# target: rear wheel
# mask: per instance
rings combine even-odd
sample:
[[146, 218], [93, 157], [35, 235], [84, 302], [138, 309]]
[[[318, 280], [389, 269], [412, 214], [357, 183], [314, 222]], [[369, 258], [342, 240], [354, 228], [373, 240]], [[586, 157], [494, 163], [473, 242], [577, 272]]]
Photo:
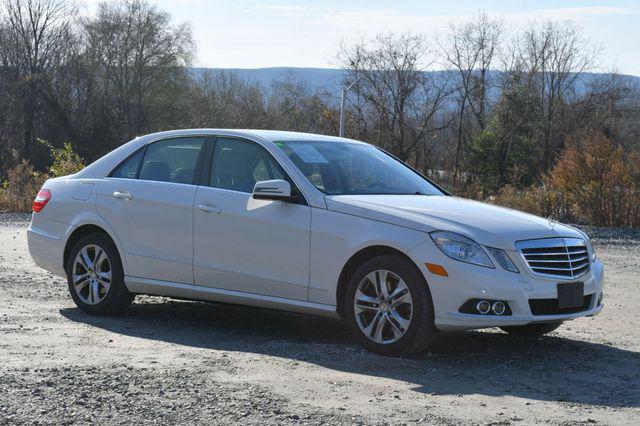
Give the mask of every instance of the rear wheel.
[[373, 352], [384, 355], [399, 356], [417, 353], [425, 349], [437, 334], [434, 324], [434, 317], [432, 301], [427, 284], [419, 270], [408, 260], [396, 255], [381, 255], [367, 261], [355, 271], [349, 282], [345, 299], [345, 308], [346, 318], [354, 335], [361, 345]]
[[113, 242], [106, 235], [99, 233], [92, 233], [81, 238], [74, 246], [68, 259], [66, 268], [69, 290], [72, 298], [78, 307], [86, 313], [98, 315], [116, 315], [124, 312], [134, 299], [134, 295], [129, 292], [125, 285], [122, 264], [117, 250]]
[[522, 325], [524, 326], [511, 326], [499, 327], [504, 331], [510, 334], [528, 337], [542, 336], [555, 330], [562, 324], [562, 320], [558, 322], [540, 323]]

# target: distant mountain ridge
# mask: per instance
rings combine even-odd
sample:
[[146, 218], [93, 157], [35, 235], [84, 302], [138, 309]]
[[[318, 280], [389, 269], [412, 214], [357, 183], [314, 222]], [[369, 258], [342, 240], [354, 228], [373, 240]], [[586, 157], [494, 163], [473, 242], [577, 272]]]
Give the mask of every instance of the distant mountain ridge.
[[[325, 90], [339, 93], [345, 71], [339, 69], [319, 68], [276, 67], [266, 68], [247, 69], [241, 68], [193, 68], [192, 72], [196, 78], [208, 70], [215, 73], [220, 71], [234, 74], [242, 80], [251, 83], [258, 83], [267, 88], [271, 87], [273, 83], [289, 79], [304, 84], [311, 90]], [[582, 93], [587, 84], [597, 78], [608, 73], [585, 73], [577, 85], [576, 89], [577, 93]], [[629, 84], [640, 88], [640, 76], [622, 75], [621, 78]], [[454, 71], [426, 71], [430, 73], [439, 75], [442, 79], [446, 77], [448, 73], [454, 73]], [[489, 71], [489, 79], [496, 79], [501, 75], [502, 71]]]
[[289, 79], [305, 84], [312, 90], [320, 90], [324, 89], [328, 90], [339, 87], [341, 84], [344, 71], [339, 69], [321, 68], [272, 67], [270, 68], [244, 69], [245, 68], [193, 68], [194, 75], [198, 76], [207, 71], [215, 72], [223, 72], [234, 74], [242, 80], [251, 83], [258, 83], [266, 87], [270, 87], [275, 82], [282, 81]]

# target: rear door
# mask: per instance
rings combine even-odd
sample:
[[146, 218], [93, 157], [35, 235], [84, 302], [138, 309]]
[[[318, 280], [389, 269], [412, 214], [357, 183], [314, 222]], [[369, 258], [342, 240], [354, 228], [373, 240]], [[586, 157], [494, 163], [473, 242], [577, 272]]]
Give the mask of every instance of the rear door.
[[276, 179], [290, 180], [282, 168], [266, 149], [255, 142], [231, 138], [216, 138], [212, 164], [197, 192], [194, 204], [194, 275], [196, 285], [306, 301], [308, 297], [311, 210], [302, 197], [299, 203], [252, 199], [252, 190], [257, 181]]
[[193, 284], [193, 240], [192, 236], [193, 216], [193, 207], [204, 149], [208, 139], [201, 137], [183, 137], [161, 140], [147, 145], [131, 156], [101, 182], [98, 189], [97, 204], [98, 212], [114, 229], [125, 252], [127, 263], [126, 275], [165, 281]]

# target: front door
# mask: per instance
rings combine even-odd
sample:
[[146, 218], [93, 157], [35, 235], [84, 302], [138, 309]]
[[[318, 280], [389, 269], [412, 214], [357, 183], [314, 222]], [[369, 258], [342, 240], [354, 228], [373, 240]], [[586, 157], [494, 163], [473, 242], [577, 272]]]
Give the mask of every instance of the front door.
[[311, 208], [303, 201], [297, 203], [252, 199], [253, 187], [257, 181], [288, 178], [282, 168], [265, 149], [256, 143], [240, 139], [218, 138], [215, 143], [213, 158], [207, 184], [198, 187], [194, 204], [194, 275], [196, 285], [306, 301], [308, 297]]

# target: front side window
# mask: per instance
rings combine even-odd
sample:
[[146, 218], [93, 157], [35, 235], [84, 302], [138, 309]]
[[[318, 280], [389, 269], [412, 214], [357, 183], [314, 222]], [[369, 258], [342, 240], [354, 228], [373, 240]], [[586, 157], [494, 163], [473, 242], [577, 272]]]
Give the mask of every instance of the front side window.
[[316, 188], [328, 195], [435, 195], [444, 195], [441, 191], [427, 180], [401, 162], [378, 149], [370, 145], [345, 142], [313, 141], [288, 141], [275, 143], [284, 152]]
[[217, 138], [215, 147], [209, 185], [213, 187], [251, 193], [256, 182], [275, 179], [286, 179], [285, 174], [281, 168], [265, 149], [253, 143], [235, 139]]
[[199, 156], [205, 142], [205, 138], [178, 138], [164, 140], [152, 143], [147, 148], [140, 168], [139, 179], [146, 180], [190, 184], [194, 184], [195, 172]]

